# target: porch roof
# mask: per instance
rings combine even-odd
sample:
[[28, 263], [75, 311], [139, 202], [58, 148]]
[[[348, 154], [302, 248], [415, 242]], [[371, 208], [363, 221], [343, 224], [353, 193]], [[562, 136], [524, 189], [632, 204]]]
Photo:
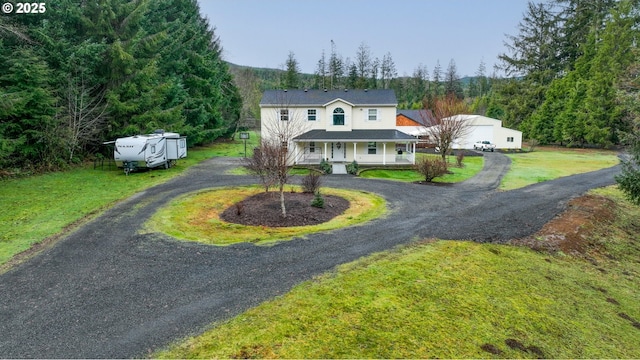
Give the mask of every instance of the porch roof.
[[293, 142], [321, 141], [334, 142], [334, 141], [363, 142], [383, 142], [387, 141], [392, 142], [418, 142], [417, 138], [395, 129], [373, 130], [330, 131], [322, 130], [316, 129], [318, 130], [312, 130], [293, 138]]

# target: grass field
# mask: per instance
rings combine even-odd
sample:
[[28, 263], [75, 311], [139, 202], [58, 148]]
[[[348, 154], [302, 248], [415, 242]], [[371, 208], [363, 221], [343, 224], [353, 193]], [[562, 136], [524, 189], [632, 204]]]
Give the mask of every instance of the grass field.
[[340, 267], [334, 272], [304, 283], [281, 297], [265, 303], [215, 327], [201, 336], [188, 339], [166, 352], [153, 354], [154, 358], [538, 358], [640, 358], [640, 352], [640, 264], [636, 261], [640, 256], [637, 235], [640, 224], [640, 208], [630, 205], [617, 190], [608, 189], [599, 192], [615, 199], [614, 220], [600, 224], [588, 239], [594, 248], [582, 258], [563, 254], [545, 254], [522, 247], [455, 241], [428, 241], [377, 254]]
[[[146, 188], [166, 181], [178, 175], [191, 166], [214, 156], [232, 156], [239, 157], [244, 155], [244, 144], [240, 141], [230, 142], [226, 141], [205, 147], [191, 148], [186, 159], [179, 160], [177, 166], [167, 169], [133, 173], [126, 177], [121, 169], [93, 169], [93, 163], [73, 170], [23, 178], [0, 181], [0, 257], [0, 266], [16, 254], [29, 249], [32, 245], [61, 232], [66, 226], [98, 214], [119, 200], [126, 198]], [[253, 132], [247, 148], [252, 149], [258, 142], [259, 137]]]
[[616, 153], [612, 151], [600, 150], [571, 149], [551, 147], [538, 147], [534, 152], [513, 154], [508, 154], [512, 161], [510, 171], [503, 177], [500, 188], [502, 190], [510, 190], [520, 188], [529, 185], [565, 176], [593, 171], [613, 166], [619, 163]]

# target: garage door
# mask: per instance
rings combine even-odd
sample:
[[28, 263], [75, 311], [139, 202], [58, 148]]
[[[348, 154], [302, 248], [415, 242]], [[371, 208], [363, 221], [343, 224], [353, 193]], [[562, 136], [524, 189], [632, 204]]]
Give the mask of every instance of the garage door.
[[488, 140], [489, 141], [494, 142], [494, 137], [493, 126], [487, 126], [484, 125], [480, 126], [472, 126], [469, 134], [466, 141], [463, 147], [468, 149], [473, 148], [473, 144], [478, 141]]

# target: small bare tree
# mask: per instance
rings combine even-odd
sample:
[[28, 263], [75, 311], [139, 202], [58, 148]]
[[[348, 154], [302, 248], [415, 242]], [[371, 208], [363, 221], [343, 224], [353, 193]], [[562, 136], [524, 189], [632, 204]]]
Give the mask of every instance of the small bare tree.
[[260, 147], [254, 149], [253, 155], [245, 160], [245, 166], [251, 173], [259, 178], [266, 192], [269, 192], [270, 187], [274, 185], [276, 181], [274, 174], [274, 170], [277, 166], [276, 162], [279, 157], [277, 154], [278, 147], [274, 147], [267, 143], [263, 143]]
[[261, 164], [266, 164], [265, 174], [261, 175], [252, 170], [257, 175], [267, 180], [270, 185], [277, 186], [280, 194], [281, 210], [283, 218], [287, 216], [284, 194], [284, 190], [285, 186], [290, 179], [290, 166], [294, 161], [295, 151], [292, 140], [297, 136], [305, 132], [308, 126], [304, 109], [299, 109], [291, 106], [290, 95], [287, 91], [277, 92], [277, 100], [272, 113], [268, 115], [268, 119], [262, 119], [262, 143], [258, 149]]
[[66, 144], [69, 155], [69, 159], [72, 160], [76, 150], [80, 149], [85, 145], [96, 139], [96, 135], [101, 131], [107, 119], [106, 112], [107, 106], [104, 98], [105, 92], [97, 86], [87, 87], [84, 76], [81, 71], [80, 74], [73, 75], [69, 75], [67, 90], [65, 97], [66, 102], [62, 116], [65, 127], [66, 139]]
[[461, 115], [468, 113], [468, 106], [461, 100], [451, 94], [444, 97], [438, 97], [431, 100], [426, 99], [423, 102], [424, 109], [420, 111], [420, 115], [423, 121], [425, 131], [436, 144], [440, 151], [442, 159], [446, 164], [446, 156], [451, 150], [453, 145], [456, 140], [462, 140], [470, 132], [470, 125], [466, 119], [463, 119]]

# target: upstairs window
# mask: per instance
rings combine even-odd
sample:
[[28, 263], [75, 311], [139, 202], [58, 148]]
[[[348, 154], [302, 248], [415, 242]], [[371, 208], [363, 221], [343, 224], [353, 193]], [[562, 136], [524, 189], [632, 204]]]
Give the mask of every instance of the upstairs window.
[[377, 121], [378, 119], [378, 110], [376, 109], [368, 109], [368, 120], [371, 121]]
[[336, 108], [333, 112], [333, 125], [345, 125], [345, 114], [343, 109], [341, 108]]
[[289, 110], [287, 109], [281, 109], [280, 112], [280, 120], [283, 121], [288, 121], [289, 119]]
[[310, 121], [316, 121], [317, 115], [316, 109], [308, 109], [307, 112], [307, 120]]

